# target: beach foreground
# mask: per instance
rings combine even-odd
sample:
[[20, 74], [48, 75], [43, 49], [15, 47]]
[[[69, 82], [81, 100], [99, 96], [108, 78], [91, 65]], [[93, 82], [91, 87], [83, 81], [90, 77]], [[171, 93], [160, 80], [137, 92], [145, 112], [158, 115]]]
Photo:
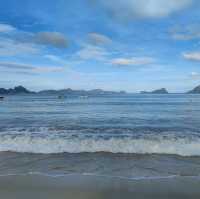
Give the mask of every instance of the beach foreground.
[[54, 177], [38, 175], [22, 175], [14, 176], [0, 176], [0, 198], [7, 199], [15, 199], [17, 198], [24, 199], [28, 198], [32, 199], [36, 198], [38, 199], [42, 198], [55, 199], [69, 199], [73, 198], [80, 199], [86, 199], [129, 198], [137, 198], [141, 199], [146, 198], [150, 199], [153, 198], [162, 198], [160, 199], [170, 198], [171, 199], [200, 198], [200, 179], [192, 177], [182, 177], [159, 179], [125, 180], [127, 179], [111, 178], [99, 177], [95, 176], [77, 175], [71, 175], [60, 177]]

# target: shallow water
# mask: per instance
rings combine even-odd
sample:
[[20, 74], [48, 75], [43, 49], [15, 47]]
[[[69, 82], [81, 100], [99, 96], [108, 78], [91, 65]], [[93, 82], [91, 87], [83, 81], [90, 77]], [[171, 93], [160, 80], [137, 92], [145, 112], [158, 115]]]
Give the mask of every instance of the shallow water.
[[180, 95], [176, 94], [164, 95], [141, 95], [129, 95], [121, 97], [93, 97], [85, 99], [77, 98], [68, 98], [60, 100], [55, 96], [40, 96], [36, 95], [30, 96], [7, 96], [4, 101], [0, 102], [0, 174], [27, 173], [45, 173], [56, 175], [75, 173], [126, 178], [146, 178], [178, 176], [199, 176], [200, 172], [199, 166], [200, 160], [200, 95]]

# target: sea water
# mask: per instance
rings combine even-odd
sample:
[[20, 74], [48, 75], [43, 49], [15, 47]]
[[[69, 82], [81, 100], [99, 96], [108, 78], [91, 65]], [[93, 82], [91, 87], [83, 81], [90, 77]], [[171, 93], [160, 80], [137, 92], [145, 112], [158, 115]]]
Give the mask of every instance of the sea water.
[[4, 175], [38, 173], [49, 175], [66, 175], [76, 173], [86, 175], [93, 175], [109, 177], [116, 177], [133, 179], [154, 178], [180, 176], [200, 176], [200, 95], [176, 94], [166, 94], [161, 95], [153, 94], [131, 94], [133, 95], [109, 96], [92, 97], [84, 98], [67, 96], [61, 100], [56, 96], [25, 95], [13, 96], [6, 96], [4, 101], [0, 101], [0, 175]]

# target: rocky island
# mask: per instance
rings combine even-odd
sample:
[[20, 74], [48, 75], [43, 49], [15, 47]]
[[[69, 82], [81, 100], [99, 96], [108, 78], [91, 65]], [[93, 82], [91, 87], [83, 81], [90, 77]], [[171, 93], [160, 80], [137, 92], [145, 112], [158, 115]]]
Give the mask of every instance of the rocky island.
[[139, 93], [144, 94], [166, 94], [170, 93], [166, 90], [168, 89], [162, 88], [160, 89], [154, 90], [149, 92], [145, 91], [142, 91]]
[[22, 86], [16, 86], [18, 87], [10, 88], [11, 89], [0, 88], [0, 95], [9, 95], [26, 94], [31, 94], [48, 95], [55, 95], [62, 96], [66, 95], [71, 96], [102, 96], [107, 95], [105, 96], [116, 95], [123, 95], [128, 94], [124, 91], [118, 91], [120, 92], [114, 91], [105, 91], [101, 89], [96, 89], [85, 91], [87, 90], [75, 90], [68, 88], [69, 89], [53, 90], [44, 90], [37, 92], [33, 92], [29, 90]]
[[12, 89], [11, 87], [10, 89], [0, 88], [0, 94], [3, 95], [8, 95], [23, 94], [33, 94], [34, 92], [28, 90], [22, 86], [19, 86], [15, 87]]
[[200, 85], [196, 87], [195, 88], [188, 92], [188, 94], [200, 94]]
[[[74, 90], [70, 88], [58, 90], [44, 90], [37, 92], [33, 92], [22, 86], [15, 86], [17, 87], [7, 89], [3, 88], [0, 88], [0, 95], [8, 95], [27, 94], [33, 94], [46, 95], [50, 95], [67, 96], [111, 96], [115, 95], [116, 96], [121, 95], [119, 96], [124, 95], [131, 94], [124, 91], [106, 91], [101, 89], [85, 90]], [[140, 94], [169, 94], [168, 90], [165, 88], [160, 88], [162, 89], [158, 89], [151, 91], [141, 91]], [[190, 94], [200, 94], [200, 85], [185, 93]]]
[[116, 95], [123, 95], [128, 94], [124, 91], [117, 92], [115, 91], [105, 91], [101, 89], [96, 89], [85, 91], [87, 90], [75, 90], [68, 88], [69, 89], [55, 90], [45, 90], [38, 92], [38, 94], [45, 95], [57, 95], [62, 96], [62, 95], [79, 96], [102, 96], [107, 95], [105, 96]]

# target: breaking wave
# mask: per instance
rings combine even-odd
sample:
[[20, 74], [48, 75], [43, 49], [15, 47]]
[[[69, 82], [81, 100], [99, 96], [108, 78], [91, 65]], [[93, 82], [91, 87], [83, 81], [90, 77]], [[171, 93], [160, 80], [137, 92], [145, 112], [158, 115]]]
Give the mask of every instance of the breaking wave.
[[63, 136], [47, 135], [17, 134], [19, 135], [9, 134], [0, 134], [0, 151], [4, 151], [19, 152], [50, 154], [59, 153], [81, 153], [86, 152], [91, 153], [98, 152], [121, 153], [146, 154], [171, 154], [185, 156], [200, 156], [200, 138], [195, 138], [181, 137], [183, 138], [159, 136], [155, 137], [140, 137], [138, 138], [130, 136], [118, 136], [106, 137], [74, 135]]

